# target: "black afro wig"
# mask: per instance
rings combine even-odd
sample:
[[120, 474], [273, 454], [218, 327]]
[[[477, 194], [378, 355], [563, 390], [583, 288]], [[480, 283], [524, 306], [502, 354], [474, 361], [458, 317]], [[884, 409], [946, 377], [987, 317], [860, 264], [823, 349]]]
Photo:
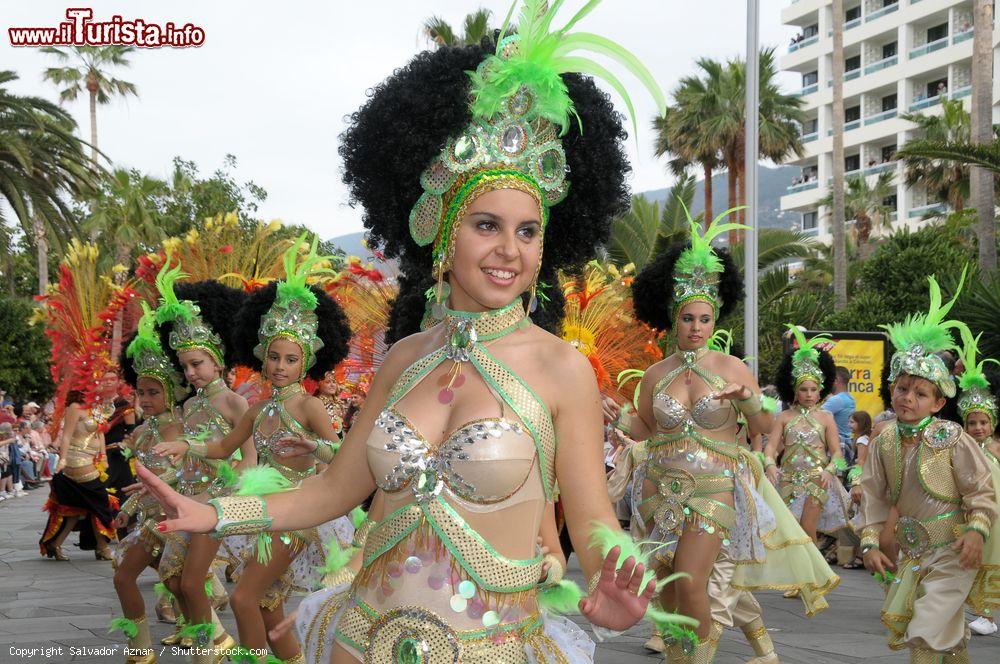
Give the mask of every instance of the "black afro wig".
[[[224, 362], [226, 367], [232, 366], [236, 361], [234, 330], [237, 314], [246, 297], [245, 291], [229, 287], [215, 280], [205, 280], [197, 282], [177, 283], [173, 288], [178, 300], [190, 300], [199, 307], [201, 319], [221, 338], [224, 348]], [[183, 371], [175, 352], [170, 351], [169, 336], [175, 327], [172, 321], [158, 326], [161, 343], [179, 372], [183, 375]]]
[[[432, 246], [417, 247], [410, 236], [406, 219], [421, 194], [420, 175], [444, 147], [448, 139], [459, 134], [470, 122], [468, 71], [473, 71], [495, 49], [489, 39], [481, 44], [423, 52], [371, 90], [365, 106], [351, 116], [349, 128], [342, 134], [339, 152], [344, 161], [344, 182], [349, 187], [351, 204], [364, 207], [363, 222], [374, 244], [383, 249], [387, 256], [418, 267], [419, 273], [406, 270], [409, 289], [398, 300], [389, 337], [397, 339], [417, 329], [424, 305], [415, 274], [432, 272]], [[621, 144], [627, 137], [609, 96], [600, 90], [589, 77], [567, 73], [563, 78], [583, 128], [574, 119], [562, 141], [568, 165], [570, 185], [566, 199], [551, 208], [545, 239], [542, 274], [553, 276], [558, 269], [581, 265], [595, 255], [597, 247], [608, 239], [613, 217], [629, 209], [630, 200], [624, 177], [631, 171]], [[537, 320], [560, 320], [563, 313], [555, 310], [558, 299], [550, 294], [551, 301]]]
[[[674, 266], [683, 251], [692, 245], [687, 244], [676, 244], [658, 256], [639, 273], [633, 282], [632, 289], [636, 317], [657, 330], [668, 331], [673, 327]], [[725, 271], [719, 275], [718, 292], [721, 303], [717, 324], [728, 316], [743, 298], [744, 291], [742, 278], [726, 249], [715, 248], [714, 252], [722, 262]]]
[[[788, 404], [794, 403], [796, 394], [792, 372], [792, 353], [785, 353], [774, 378], [774, 384], [783, 403]], [[830, 353], [824, 350], [820, 350], [818, 363], [823, 377], [823, 382], [820, 388], [820, 399], [824, 398], [832, 392], [836, 375], [836, 364]]]
[[[318, 381], [322, 380], [327, 372], [344, 359], [348, 355], [351, 332], [346, 316], [338, 304], [321, 288], [314, 285], [309, 288], [316, 296], [318, 305], [315, 310], [318, 320], [317, 335], [325, 344], [316, 354], [315, 362], [306, 375]], [[233, 335], [237, 363], [250, 367], [258, 371], [262, 370], [262, 362], [254, 355], [253, 350], [258, 343], [258, 332], [262, 316], [269, 310], [276, 297], [277, 282], [273, 281], [247, 296], [236, 317], [236, 323]]]

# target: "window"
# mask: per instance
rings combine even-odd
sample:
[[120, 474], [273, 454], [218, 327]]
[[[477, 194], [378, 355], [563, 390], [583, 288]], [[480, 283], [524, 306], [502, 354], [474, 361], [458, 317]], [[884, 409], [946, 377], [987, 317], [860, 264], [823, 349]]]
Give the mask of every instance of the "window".
[[805, 134], [816, 133], [818, 130], [818, 118], [806, 119], [805, 130]]
[[849, 123], [855, 121], [860, 120], [861, 114], [861, 109], [860, 105], [856, 105], [845, 109], [845, 123]]
[[882, 112], [886, 112], [897, 108], [897, 95], [898, 94], [894, 93], [889, 95], [884, 96], [881, 101]]
[[947, 94], [947, 77], [942, 77], [944, 78], [937, 79], [928, 83], [926, 87], [926, 91], [927, 97], [934, 97]]
[[897, 211], [897, 195], [894, 194], [886, 198], [882, 201], [882, 205], [883, 205], [889, 208], [893, 211]]
[[895, 158], [895, 154], [897, 150], [897, 144], [893, 144], [882, 147], [881, 152], [881, 156], [883, 164], [884, 163], [893, 161]]
[[803, 74], [802, 79], [802, 83], [803, 87], [807, 87], [818, 83], [818, 71], [813, 71]]
[[946, 38], [948, 35], [948, 23], [944, 23], [939, 25], [932, 27], [927, 30], [927, 41], [928, 43], [940, 40]]
[[814, 36], [818, 34], [818, 23], [804, 27], [802, 32], [803, 38], [807, 39]]
[[890, 43], [889, 43], [882, 46], [882, 59], [886, 59], [897, 55], [897, 42], [895, 41]]
[[860, 54], [855, 56], [845, 58], [845, 72], [850, 72], [861, 68], [861, 58]]
[[856, 155], [845, 156], [845, 172], [856, 171], [860, 169], [860, 155], [856, 154]]
[[883, 0], [883, 7], [887, 7], [893, 5], [898, 4], [898, 0]]
[[858, 6], [845, 10], [845, 22], [847, 22], [860, 18], [861, 14], [861, 7], [859, 4]]
[[818, 214], [814, 211], [802, 213], [802, 231], [813, 230], [817, 228]]

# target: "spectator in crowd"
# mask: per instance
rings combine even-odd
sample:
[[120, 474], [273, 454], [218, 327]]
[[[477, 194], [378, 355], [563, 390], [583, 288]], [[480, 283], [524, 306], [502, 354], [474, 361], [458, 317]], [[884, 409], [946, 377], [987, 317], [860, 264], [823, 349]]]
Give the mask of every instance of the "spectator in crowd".
[[36, 402], [30, 401], [22, 407], [22, 419], [28, 421], [29, 425], [40, 417], [40, 407]]
[[31, 434], [33, 450], [34, 448], [43, 454], [45, 459], [42, 471], [40, 477], [41, 480], [50, 480], [54, 472], [55, 466], [58, 460], [58, 455], [53, 447], [51, 437], [47, 430], [46, 423], [43, 419], [39, 418], [32, 422], [30, 436]]
[[31, 447], [30, 424], [27, 420], [20, 420], [16, 425], [15, 435], [16, 434], [19, 459], [19, 473], [22, 489], [33, 489], [40, 485], [38, 478], [41, 467], [42, 457]]
[[16, 422], [17, 418], [14, 412], [14, 402], [6, 401], [0, 405], [0, 423], [8, 423], [12, 425]]
[[856, 409], [856, 403], [854, 398], [848, 391], [850, 380], [850, 372], [846, 367], [837, 366], [835, 370], [836, 375], [832, 394], [823, 403], [822, 408], [833, 415], [837, 427], [844, 459], [849, 465], [853, 463], [854, 456], [853, 449], [853, 442], [850, 425], [850, 418]]
[[13, 486], [11, 456], [10, 449], [16, 443], [13, 428], [10, 422], [0, 422], [0, 501], [16, 497]]

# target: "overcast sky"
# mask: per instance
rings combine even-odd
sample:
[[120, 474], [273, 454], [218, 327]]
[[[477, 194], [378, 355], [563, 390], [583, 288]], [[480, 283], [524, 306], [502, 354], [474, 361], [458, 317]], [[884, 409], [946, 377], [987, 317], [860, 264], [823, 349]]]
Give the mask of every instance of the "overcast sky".
[[[326, 238], [362, 230], [359, 212], [347, 207], [336, 148], [345, 117], [363, 103], [365, 91], [429, 44], [420, 31], [424, 19], [437, 14], [459, 27], [465, 14], [481, 6], [491, 9], [498, 25], [509, 7], [508, 0], [368, 0], [359, 2], [149, 1], [70, 3], [47, 0], [8, 0], [4, 5], [0, 68], [14, 70], [22, 78], [10, 87], [16, 92], [57, 99], [56, 87], [41, 80], [43, 70], [55, 60], [31, 48], [11, 48], [6, 27], [54, 26], [64, 19], [67, 6], [92, 6], [95, 20], [107, 20], [115, 14], [157, 23], [193, 24], [205, 29], [205, 45], [186, 49], [144, 49], [132, 55], [132, 66], [115, 74], [138, 85], [140, 96], [98, 107], [98, 145], [119, 166], [133, 167], [159, 177], [168, 177], [174, 155], [195, 161], [204, 175], [216, 170], [228, 152], [238, 157], [237, 180], [252, 180], [268, 191], [261, 217], [305, 224]], [[609, 37], [630, 49], [646, 64], [668, 95], [682, 76], [693, 72], [695, 59], [705, 56], [721, 59], [743, 55], [745, 47], [745, 2], [738, 0], [606, 0], [577, 27]], [[652, 156], [649, 120], [654, 113], [653, 104], [631, 77], [622, 73], [640, 114], [639, 155], [632, 139], [627, 145], [635, 170], [631, 185], [635, 192], [665, 187], [670, 181], [661, 161]], [[785, 48], [794, 30], [780, 24], [780, 10], [790, 0], [761, 0], [761, 44]], [[87, 101], [85, 94], [68, 106], [89, 140]], [[583, 2], [570, 0], [555, 22], [561, 26]], [[796, 83], [788, 74], [781, 79], [790, 90]]]

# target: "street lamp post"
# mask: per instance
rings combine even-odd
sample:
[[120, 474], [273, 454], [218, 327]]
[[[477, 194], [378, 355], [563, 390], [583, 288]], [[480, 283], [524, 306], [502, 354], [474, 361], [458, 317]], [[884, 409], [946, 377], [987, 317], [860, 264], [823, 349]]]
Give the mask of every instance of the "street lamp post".
[[758, 187], [757, 166], [759, 147], [759, 0], [747, 0], [747, 35], [745, 103], [745, 139], [744, 154], [746, 213], [746, 224], [751, 228], [744, 232], [745, 299], [744, 344], [750, 370], [756, 378], [759, 370], [758, 355], [758, 232]]

